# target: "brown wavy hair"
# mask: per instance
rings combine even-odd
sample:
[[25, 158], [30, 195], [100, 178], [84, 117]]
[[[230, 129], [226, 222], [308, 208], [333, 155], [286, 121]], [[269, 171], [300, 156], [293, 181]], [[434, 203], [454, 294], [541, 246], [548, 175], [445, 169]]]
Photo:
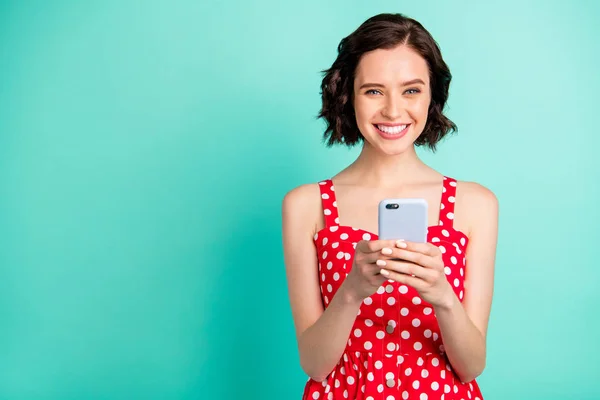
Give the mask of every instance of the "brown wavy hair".
[[428, 65], [430, 78], [431, 96], [427, 121], [422, 133], [414, 143], [418, 146], [426, 145], [435, 152], [437, 143], [451, 131], [457, 131], [456, 125], [442, 113], [449, 95], [448, 94], [452, 75], [441, 54], [440, 48], [429, 32], [417, 21], [401, 14], [384, 13], [369, 18], [348, 36], [342, 39], [338, 46], [338, 55], [330, 69], [321, 71], [324, 75], [321, 84], [322, 108], [316, 117], [325, 119], [326, 127], [323, 138], [328, 147], [338, 144], [344, 144], [350, 147], [365, 140], [357, 126], [352, 103], [355, 72], [361, 57], [364, 53], [378, 49], [390, 49], [402, 44], [410, 47], [423, 57]]

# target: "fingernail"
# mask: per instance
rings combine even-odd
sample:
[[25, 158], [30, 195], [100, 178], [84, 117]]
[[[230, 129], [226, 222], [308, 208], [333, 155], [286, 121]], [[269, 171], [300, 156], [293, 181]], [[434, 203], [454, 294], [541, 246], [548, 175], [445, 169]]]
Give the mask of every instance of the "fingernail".
[[377, 260], [376, 262], [376, 266], [377, 265], [382, 267], [386, 265], [386, 262], [383, 260]]
[[389, 276], [389, 271], [388, 271], [384, 269], [380, 269], [380, 273], [385, 276]]
[[398, 240], [397, 242], [396, 240], [396, 245], [401, 248], [406, 248], [407, 246], [407, 244], [402, 240]]
[[382, 254], [388, 255], [392, 254], [392, 250], [389, 248], [383, 248], [381, 252], [382, 252]]

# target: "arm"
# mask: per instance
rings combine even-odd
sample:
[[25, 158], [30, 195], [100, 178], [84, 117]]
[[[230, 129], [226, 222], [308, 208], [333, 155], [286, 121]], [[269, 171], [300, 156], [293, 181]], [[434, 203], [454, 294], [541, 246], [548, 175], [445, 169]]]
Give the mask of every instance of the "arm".
[[313, 242], [313, 236], [315, 232], [315, 221], [321, 217], [319, 204], [315, 204], [314, 199], [320, 200], [318, 187], [311, 185], [304, 185], [293, 190], [284, 197], [282, 208], [282, 227], [284, 258], [290, 299], [299, 351], [301, 367], [315, 381], [323, 381], [335, 367], [342, 355], [362, 301], [350, 293], [345, 282], [341, 285], [326, 310], [324, 310], [320, 292], [316, 249]]
[[469, 242], [467, 250], [467, 278], [465, 282], [465, 295], [462, 305], [453, 291], [445, 305], [434, 307], [446, 353], [451, 364], [458, 377], [464, 382], [472, 381], [483, 372], [486, 361], [486, 336], [493, 292], [494, 268], [497, 238], [498, 222], [498, 201], [492, 192], [479, 185], [469, 184], [474, 186], [466, 194], [470, 198], [463, 203], [468, 207], [471, 223], [469, 233]]

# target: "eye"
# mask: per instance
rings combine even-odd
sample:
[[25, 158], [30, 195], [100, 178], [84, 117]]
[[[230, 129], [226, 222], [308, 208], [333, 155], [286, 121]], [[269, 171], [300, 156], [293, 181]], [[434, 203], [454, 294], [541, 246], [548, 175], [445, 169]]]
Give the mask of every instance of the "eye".
[[409, 89], [405, 92], [413, 92], [411, 93], [407, 93], [409, 94], [413, 94], [420, 93], [420, 90], [415, 88], [410, 88], [412, 89]]
[[368, 90], [364, 93], [367, 94], [373, 94], [371, 93], [375, 94], [372, 92], [377, 92], [381, 93], [377, 90], [375, 89], [372, 89]]

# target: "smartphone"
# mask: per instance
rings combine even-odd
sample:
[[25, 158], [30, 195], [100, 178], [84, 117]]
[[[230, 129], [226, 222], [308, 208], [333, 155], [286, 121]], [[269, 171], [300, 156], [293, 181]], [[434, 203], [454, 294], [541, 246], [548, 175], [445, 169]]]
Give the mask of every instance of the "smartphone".
[[385, 199], [380, 202], [378, 208], [378, 237], [382, 240], [396, 240], [400, 239], [413, 242], [425, 243], [427, 239], [428, 219], [428, 205], [426, 200], [421, 198], [403, 198], [401, 199]]

